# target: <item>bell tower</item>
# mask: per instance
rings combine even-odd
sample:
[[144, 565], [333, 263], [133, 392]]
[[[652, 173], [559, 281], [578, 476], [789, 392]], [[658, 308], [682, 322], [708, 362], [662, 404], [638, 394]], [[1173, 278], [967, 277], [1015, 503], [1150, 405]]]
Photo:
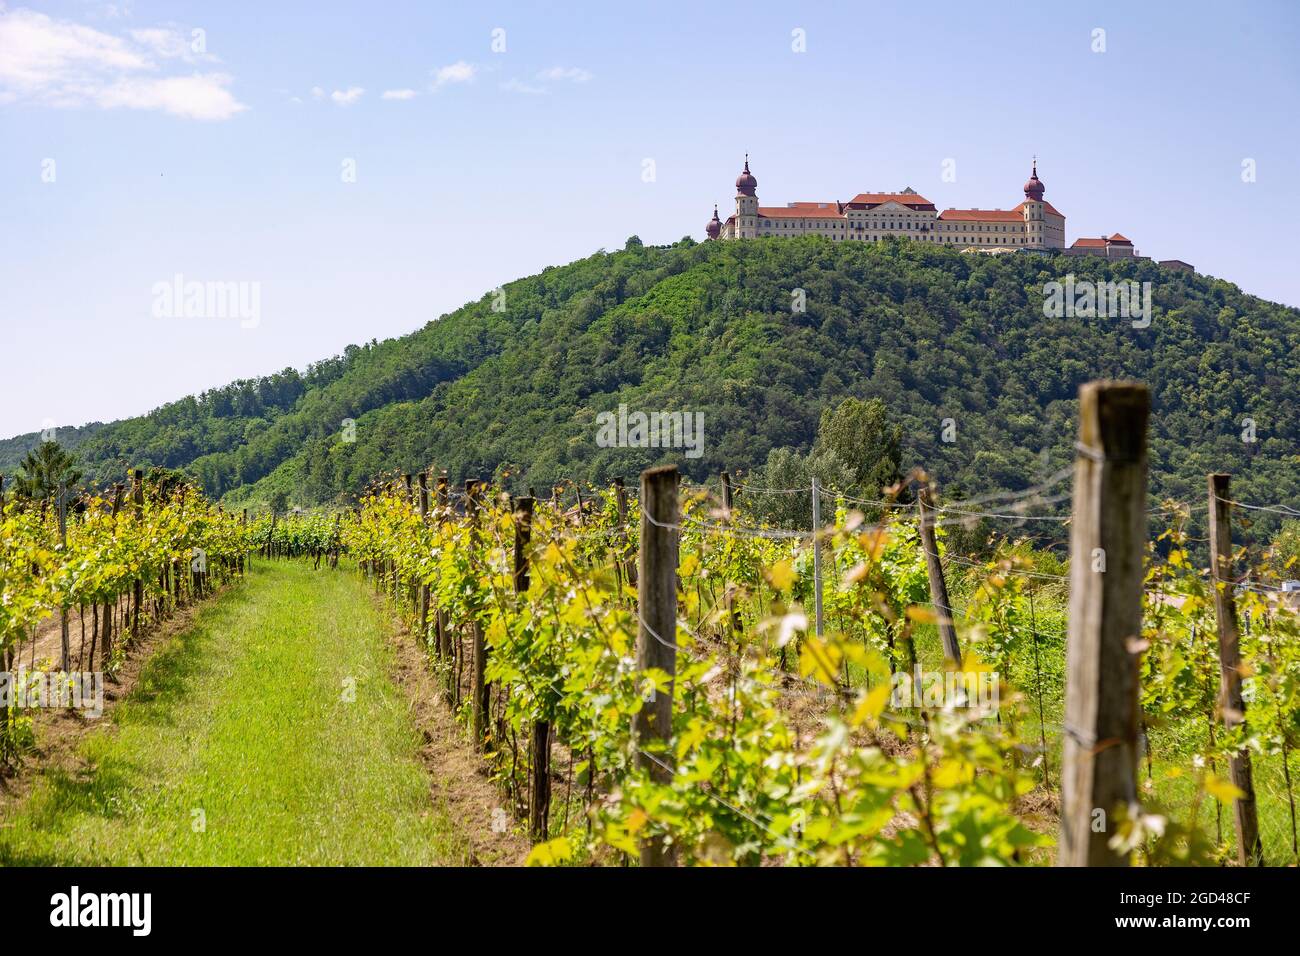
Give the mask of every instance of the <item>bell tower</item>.
[[1045, 191], [1044, 185], [1038, 177], [1036, 170], [1036, 157], [1034, 157], [1031, 176], [1024, 186], [1025, 201], [1022, 206], [1026, 230], [1026, 244], [1029, 249], [1046, 249], [1046, 242], [1043, 198]]
[[755, 238], [757, 234], [758, 200], [756, 195], [757, 181], [750, 171], [746, 153], [743, 171], [736, 181], [736, 238]]

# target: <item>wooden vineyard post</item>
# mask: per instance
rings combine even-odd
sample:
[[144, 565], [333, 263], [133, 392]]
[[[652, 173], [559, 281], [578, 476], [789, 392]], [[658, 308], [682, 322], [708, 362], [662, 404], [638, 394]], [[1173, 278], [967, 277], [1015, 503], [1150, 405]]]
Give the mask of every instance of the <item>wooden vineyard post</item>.
[[[435, 634], [437, 645], [437, 656], [446, 666], [451, 664], [450, 634], [444, 609], [439, 605], [435, 607]], [[435, 489], [435, 520], [440, 527], [446, 524], [448, 516], [449, 496], [447, 471], [443, 470], [437, 474]]]
[[[544, 842], [549, 832], [549, 813], [551, 798], [550, 775], [550, 748], [551, 726], [549, 719], [537, 718], [533, 720], [531, 750], [531, 791], [529, 805], [529, 831], [533, 842]], [[523, 598], [530, 586], [529, 554], [535, 499], [529, 496], [517, 499], [514, 506], [514, 566], [513, 583], [516, 594]], [[549, 704], [549, 693], [546, 698]]]
[[[421, 648], [426, 648], [428, 643], [428, 631], [430, 592], [429, 585], [423, 581], [417, 582], [419, 603], [418, 610], [419, 641]], [[430, 502], [427, 472], [422, 471], [418, 476], [418, 502], [422, 525], [427, 525], [430, 508]]]
[[530, 585], [528, 548], [530, 543], [535, 501], [532, 497], [522, 497], [516, 500], [514, 507], [515, 513], [513, 583], [516, 593], [522, 595], [526, 593]]
[[[64, 673], [68, 672], [70, 665], [70, 644], [68, 614], [66, 606], [60, 605], [61, 658], [61, 669]], [[61, 543], [65, 553], [67, 548], [66, 517], [66, 501], [67, 489], [64, 483], [60, 482], [58, 490], [58, 524]], [[135, 599], [137, 603], [136, 610], [138, 620], [138, 608], [139, 596]], [[136, 587], [140, 586], [137, 580]]]
[[948, 592], [935, 534], [935, 511], [929, 485], [921, 485], [918, 495], [918, 524], [920, 537], [925, 554], [930, 594], [937, 620], [937, 626], [946, 661], [958, 667], [962, 664], [961, 652], [955, 629], [955, 620]]
[[[735, 588], [731, 582], [724, 581], [725, 595], [725, 605], [730, 629], [733, 635], [738, 635], [742, 629], [741, 615], [735, 599]], [[727, 524], [731, 523], [733, 515], [733, 491], [729, 472], [721, 471], [720, 477], [722, 500], [723, 522]]]
[[[398, 601], [400, 592], [405, 589], [411, 603], [411, 610], [414, 615], [418, 610], [418, 597], [413, 581], [401, 581], [399, 577], [398, 568], [394, 557], [393, 566], [394, 601]], [[407, 473], [402, 476], [405, 501], [413, 507], [418, 506], [417, 496], [414, 486], [414, 475]]]
[[[133, 517], [134, 521], [138, 526], [143, 520], [144, 495], [143, 482], [143, 471], [138, 468], [132, 471], [132, 487]], [[132, 635], [133, 642], [139, 638], [140, 619], [140, 609], [143, 599], [143, 580], [138, 576], [133, 583]]]
[[[480, 749], [484, 748], [489, 720], [490, 688], [485, 677], [487, 650], [485, 634], [478, 613], [478, 608], [471, 610], [471, 625], [473, 644], [471, 664], [472, 668], [471, 692], [472, 712], [472, 735], [475, 746]], [[472, 560], [478, 560], [479, 481], [468, 479], [465, 483], [466, 506], [471, 538], [470, 544]]]
[[815, 475], [812, 479], [811, 495], [813, 532], [812, 538], [814, 582], [815, 634], [820, 640], [823, 636], [824, 628], [822, 579], [821, 554], [821, 544], [820, 485], [819, 480]]
[[613, 482], [618, 516], [619, 540], [622, 551], [622, 559], [620, 563], [626, 582], [630, 585], [636, 585], [637, 581], [636, 560], [632, 553], [627, 533], [628, 517], [628, 500], [624, 480], [620, 477], [616, 477]]
[[579, 527], [585, 527], [585, 504], [580, 486], [575, 480], [573, 483], [575, 490], [577, 501], [577, 514]]
[[[657, 783], [668, 783], [672, 777], [672, 750], [664, 745], [672, 735], [673, 680], [676, 669], [676, 637], [678, 542], [678, 468], [670, 465], [649, 469], [641, 474], [641, 514], [638, 583], [639, 619], [637, 649], [638, 670], [658, 669], [668, 675], [667, 691], [651, 691], [649, 699], [633, 718], [633, 733], [637, 748], [636, 761]], [[671, 866], [675, 864], [673, 849], [658, 838], [641, 843], [640, 860], [642, 866]]]
[[1128, 857], [1110, 848], [1115, 810], [1137, 806], [1138, 718], [1138, 644], [1142, 629], [1142, 595], [1146, 524], [1148, 390], [1132, 382], [1096, 381], [1081, 386], [1071, 526], [1067, 669], [1058, 866], [1125, 866]]
[[[1227, 732], [1245, 724], [1245, 703], [1242, 691], [1239, 635], [1235, 604], [1231, 535], [1231, 518], [1230, 477], [1226, 474], [1209, 474], [1208, 479], [1211, 574], [1217, 623], [1221, 679], [1218, 705]], [[1264, 854], [1259, 831], [1250, 753], [1244, 748], [1230, 757], [1229, 766], [1232, 784], [1244, 795], [1234, 800], [1234, 812], [1238, 846], [1238, 861], [1241, 866], [1264, 866]]]
[[329, 565], [332, 569], [337, 567], [341, 545], [341, 512], [336, 512], [334, 527], [331, 537], [330, 546], [330, 558]]
[[[102, 610], [103, 615], [101, 640], [102, 652], [102, 670], [108, 672], [112, 654], [112, 643], [114, 635], [113, 624], [113, 616], [116, 602], [105, 601]], [[123, 501], [124, 485], [120, 482], [115, 484], [111, 512], [112, 519], [113, 537], [117, 538], [116, 525]]]

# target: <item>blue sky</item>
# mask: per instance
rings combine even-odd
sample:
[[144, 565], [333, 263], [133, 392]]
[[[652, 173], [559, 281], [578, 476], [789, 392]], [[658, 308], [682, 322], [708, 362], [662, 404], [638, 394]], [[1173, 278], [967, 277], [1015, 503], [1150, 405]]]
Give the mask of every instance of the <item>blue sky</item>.
[[[748, 150], [765, 205], [913, 187], [942, 207], [1014, 207], [1034, 153], [1051, 202], [1067, 216], [1067, 240], [1121, 231], [1146, 255], [1184, 259], [1265, 298], [1300, 306], [1294, 225], [1300, 222], [1296, 105], [1300, 100], [1300, 4], [806, 3], [503, 4], [357, 3], [160, 3], [124, 2], [5, 3], [0, 14], [0, 435], [138, 414], [183, 394], [326, 357], [354, 342], [403, 334], [507, 281], [623, 243], [631, 233], [658, 244], [701, 233], [716, 201], [726, 216], [743, 153]], [[180, 274], [188, 280], [259, 283], [259, 322], [155, 317], [153, 287]], [[945, 160], [955, 160], [956, 182], [942, 181]], [[1254, 160], [1255, 182], [1242, 182], [1243, 161]], [[804, 30], [806, 52], [794, 52], [793, 30]], [[355, 162], [355, 182], [343, 182], [346, 161]]]

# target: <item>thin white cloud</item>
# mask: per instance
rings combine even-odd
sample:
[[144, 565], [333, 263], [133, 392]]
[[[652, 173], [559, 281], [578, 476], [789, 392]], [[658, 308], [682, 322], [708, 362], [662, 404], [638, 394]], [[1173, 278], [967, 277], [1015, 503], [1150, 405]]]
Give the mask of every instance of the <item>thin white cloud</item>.
[[186, 36], [170, 28], [131, 31], [127, 36], [118, 36], [26, 9], [0, 15], [0, 104], [24, 101], [49, 107], [158, 110], [188, 119], [225, 120], [248, 108], [228, 90], [233, 78], [223, 73], [165, 74], [165, 61], [198, 62], [209, 57], [194, 52]]
[[236, 103], [226, 87], [230, 82], [231, 77], [221, 74], [210, 74], [203, 76], [182, 76], [144, 80], [131, 78], [119, 80], [109, 86], [88, 90], [86, 94], [91, 101], [105, 109], [122, 108], [159, 110], [186, 118], [202, 120], [223, 120], [246, 107]]
[[346, 91], [337, 90], [333, 91], [330, 95], [331, 100], [338, 105], [346, 107], [356, 103], [364, 93], [364, 89], [359, 87], [349, 87]]
[[325, 91], [320, 86], [313, 86], [310, 92], [313, 98], [317, 100], [324, 99], [326, 95]]
[[188, 63], [211, 62], [219, 62], [218, 58], [206, 52], [201, 32], [193, 31], [188, 34], [178, 29], [165, 27], [155, 28], [132, 29], [128, 32], [131, 38], [138, 44], [149, 49], [156, 56], [168, 59], [181, 59]]
[[381, 98], [385, 100], [396, 100], [400, 101], [413, 99], [417, 94], [416, 90], [406, 88], [394, 89], [384, 91]]
[[436, 90], [447, 85], [471, 82], [479, 70], [476, 66], [464, 61], [458, 62], [441, 67], [433, 71], [432, 89]]
[[537, 85], [531, 84], [513, 78], [502, 83], [500, 87], [503, 91], [528, 95], [540, 95], [548, 92], [545, 88]]
[[585, 83], [592, 79], [593, 75], [590, 71], [577, 67], [565, 67], [557, 66], [538, 72], [537, 79], [553, 82], [562, 82]]

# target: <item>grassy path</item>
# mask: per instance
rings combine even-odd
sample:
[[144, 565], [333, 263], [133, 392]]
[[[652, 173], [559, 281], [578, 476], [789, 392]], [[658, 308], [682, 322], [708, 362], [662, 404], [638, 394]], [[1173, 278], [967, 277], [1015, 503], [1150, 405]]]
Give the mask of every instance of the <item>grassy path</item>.
[[48, 770], [27, 798], [0, 823], [0, 864], [266, 865], [319, 864], [443, 864], [460, 862], [465, 851], [444, 811], [432, 805], [428, 778], [418, 760], [419, 740], [402, 691], [393, 684], [389, 626], [354, 575], [289, 563], [259, 563], [245, 583], [201, 610], [193, 627], [174, 637], [148, 662], [133, 693], [81, 745], [84, 767]]

